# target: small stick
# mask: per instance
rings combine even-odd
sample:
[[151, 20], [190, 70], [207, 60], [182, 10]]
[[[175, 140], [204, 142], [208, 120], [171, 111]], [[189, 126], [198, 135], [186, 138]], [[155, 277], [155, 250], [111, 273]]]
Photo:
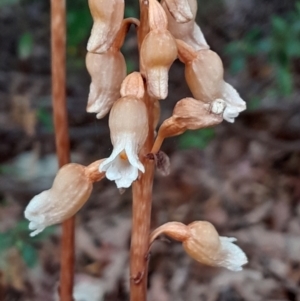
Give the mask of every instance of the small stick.
[[[69, 163], [70, 151], [68, 131], [68, 125], [66, 103], [66, 72], [65, 68], [66, 62], [65, 52], [66, 46], [66, 9], [65, 0], [51, 0], [51, 52], [52, 56], [51, 60], [52, 66], [52, 98], [56, 145], [56, 150], [60, 167], [68, 163]], [[73, 295], [74, 261], [74, 217], [73, 217], [63, 223], [61, 243], [61, 262], [60, 285], [59, 293], [60, 295], [60, 301], [73, 301]]]

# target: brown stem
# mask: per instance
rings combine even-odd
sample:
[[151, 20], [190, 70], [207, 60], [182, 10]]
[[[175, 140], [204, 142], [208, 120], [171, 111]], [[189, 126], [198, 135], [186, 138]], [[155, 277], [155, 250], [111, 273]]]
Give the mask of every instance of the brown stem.
[[148, 137], [141, 155], [145, 168], [145, 172], [133, 185], [133, 213], [130, 258], [130, 273], [131, 277], [130, 290], [130, 301], [146, 301], [147, 289], [148, 259], [147, 257], [149, 248], [150, 222], [151, 220], [152, 192], [154, 169], [153, 161], [146, 159], [146, 155], [150, 150], [154, 139], [153, 134], [154, 132], [152, 119], [153, 119], [151, 107], [153, 101], [150, 97], [146, 96], [146, 103], [148, 108], [149, 120], [149, 130]]
[[139, 50], [144, 37], [146, 36], [149, 31], [148, 14], [148, 7], [149, 5], [148, 0], [139, 0], [140, 8], [140, 24], [138, 32], [138, 42]]
[[[141, 175], [139, 179], [133, 184], [132, 235], [131, 239], [130, 260], [130, 301], [146, 301], [147, 293], [147, 288], [148, 260], [147, 256], [149, 247], [150, 223], [151, 219], [152, 195], [152, 191], [154, 170], [154, 165], [153, 161], [147, 159], [146, 156], [150, 151], [154, 141], [153, 114], [153, 108], [154, 100], [147, 95], [145, 95], [145, 101], [148, 111], [149, 125], [148, 136], [145, 144], [140, 156], [145, 168], [145, 173]], [[147, 1], [140, 0], [140, 25], [138, 33], [139, 47], [141, 44], [143, 39], [149, 30], [148, 21], [148, 12]]]
[[182, 223], [180, 222], [169, 222], [157, 228], [151, 233], [149, 241], [149, 245], [151, 246], [155, 239], [159, 236], [163, 234], [164, 234], [178, 241], [183, 241], [189, 238], [190, 236], [190, 232], [188, 227]]
[[151, 153], [156, 154], [158, 153], [165, 138], [162, 136], [158, 134], [153, 145], [152, 150], [151, 148]]
[[[52, 74], [52, 93], [53, 111], [56, 142], [56, 150], [60, 167], [68, 163], [69, 161], [70, 153], [66, 104], [66, 98], [65, 89], [66, 85], [65, 56], [66, 30], [66, 9], [64, 0], [51, 0], [51, 32]], [[63, 230], [61, 242], [61, 262], [60, 285], [60, 301], [73, 301], [73, 296], [74, 258], [74, 217], [73, 217], [63, 223]]]

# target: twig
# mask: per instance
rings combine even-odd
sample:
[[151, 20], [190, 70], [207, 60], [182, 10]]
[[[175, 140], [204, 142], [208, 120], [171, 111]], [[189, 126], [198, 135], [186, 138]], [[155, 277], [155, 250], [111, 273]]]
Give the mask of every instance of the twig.
[[[65, 68], [66, 62], [65, 54], [66, 34], [66, 8], [64, 0], [51, 0], [51, 32], [52, 74], [52, 93], [53, 111], [55, 131], [56, 141], [56, 150], [60, 167], [68, 163], [70, 155], [69, 146], [68, 126], [66, 104], [66, 72]], [[63, 230], [61, 242], [61, 262], [60, 285], [60, 301], [73, 301], [73, 296], [74, 258], [74, 217], [63, 223]]]

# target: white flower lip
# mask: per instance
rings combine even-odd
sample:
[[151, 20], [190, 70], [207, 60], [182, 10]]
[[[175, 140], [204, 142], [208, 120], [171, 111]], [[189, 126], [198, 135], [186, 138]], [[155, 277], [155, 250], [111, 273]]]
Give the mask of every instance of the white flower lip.
[[43, 203], [41, 200], [45, 200], [47, 203], [49, 200], [49, 194], [50, 194], [49, 190], [46, 190], [35, 196], [30, 202], [26, 208], [24, 212], [24, 217], [30, 221], [29, 226], [30, 231], [31, 230], [35, 230], [29, 235], [32, 237], [38, 234], [43, 231], [46, 227], [52, 224], [50, 221], [50, 223], [46, 221], [46, 219], [45, 214], [40, 214], [39, 212]]
[[223, 114], [223, 118], [228, 122], [233, 123], [240, 112], [244, 111], [246, 109], [246, 105], [245, 101], [243, 101], [238, 92], [229, 84], [225, 82], [224, 83], [222, 91], [222, 98], [226, 103], [226, 107]]
[[233, 271], [240, 271], [242, 270], [242, 266], [246, 264], [248, 261], [245, 253], [241, 250], [242, 249], [233, 243], [238, 239], [231, 237], [219, 237], [221, 244], [221, 249], [220, 253], [222, 258], [218, 263], [218, 265]]
[[110, 157], [105, 160], [100, 164], [99, 169], [101, 172], [106, 171], [106, 176], [110, 181], [115, 181], [118, 188], [127, 188], [131, 186], [132, 182], [136, 180], [138, 176], [138, 170], [144, 173], [145, 171], [143, 164], [141, 163], [135, 150], [136, 149], [133, 135], [124, 135], [120, 140], [119, 138]]

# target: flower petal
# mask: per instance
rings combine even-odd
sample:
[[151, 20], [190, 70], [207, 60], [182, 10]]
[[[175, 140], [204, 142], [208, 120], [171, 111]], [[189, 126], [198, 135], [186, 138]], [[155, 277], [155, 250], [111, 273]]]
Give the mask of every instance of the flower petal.
[[[132, 140], [128, 140], [127, 144], [126, 142], [125, 150], [126, 154], [131, 165], [132, 165], [138, 169], [142, 172], [144, 173], [145, 171], [145, 169], [143, 165], [140, 161], [138, 155], [137, 156], [135, 149], [134, 151], [134, 146], [132, 142]], [[138, 148], [138, 147], [139, 146], [135, 147]]]
[[235, 238], [227, 237], [220, 237], [222, 260], [218, 261], [218, 265], [226, 268], [233, 271], [238, 271], [242, 270], [242, 266], [248, 262], [247, 258], [244, 252], [236, 245], [231, 242], [233, 242], [237, 240]]
[[225, 82], [222, 88], [222, 94], [221, 92], [222, 97], [225, 101], [227, 106], [224, 112], [223, 118], [227, 121], [233, 123], [235, 118], [239, 115], [239, 113], [245, 110], [246, 109], [246, 105], [245, 101], [243, 101], [238, 92], [229, 84]]
[[114, 181], [115, 181], [118, 188], [127, 188], [131, 186], [132, 182], [136, 180], [138, 176], [138, 168], [130, 164], [131, 163], [127, 160], [122, 159], [118, 156], [110, 163], [107, 169], [106, 176], [109, 180]]
[[29, 220], [30, 221], [29, 225], [29, 229], [32, 230], [36, 230], [31, 233], [30, 232], [30, 236], [34, 236], [41, 232], [48, 226], [53, 224], [54, 222], [55, 224], [54, 219], [49, 218], [51, 217], [46, 218], [47, 212], [45, 211], [44, 213], [43, 209], [47, 203], [51, 202], [51, 195], [50, 190], [46, 190], [35, 196], [30, 202], [26, 208], [24, 214], [25, 218]]
[[124, 148], [125, 141], [122, 143], [116, 143], [116, 146], [114, 146], [113, 150], [110, 156], [102, 162], [99, 166], [99, 171], [102, 172], [107, 171], [110, 165], [124, 149], [125, 147]]

